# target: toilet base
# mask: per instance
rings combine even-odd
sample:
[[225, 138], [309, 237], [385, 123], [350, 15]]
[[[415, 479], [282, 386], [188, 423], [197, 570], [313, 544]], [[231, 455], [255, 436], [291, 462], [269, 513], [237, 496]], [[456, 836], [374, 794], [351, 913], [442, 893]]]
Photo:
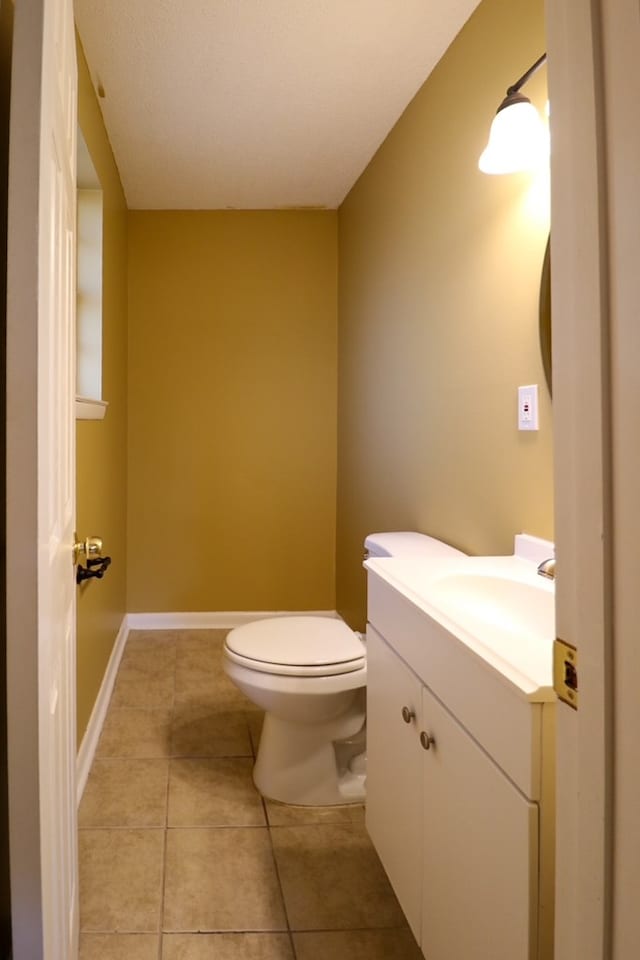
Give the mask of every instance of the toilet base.
[[[363, 714], [352, 718], [356, 729], [335, 730], [340, 739], [335, 742], [327, 739], [326, 731], [289, 723], [266, 712], [253, 774], [254, 783], [263, 796], [286, 804], [315, 806], [336, 805], [362, 802], [365, 797], [366, 772], [361, 761], [364, 742]], [[352, 757], [358, 761], [349, 766]]]

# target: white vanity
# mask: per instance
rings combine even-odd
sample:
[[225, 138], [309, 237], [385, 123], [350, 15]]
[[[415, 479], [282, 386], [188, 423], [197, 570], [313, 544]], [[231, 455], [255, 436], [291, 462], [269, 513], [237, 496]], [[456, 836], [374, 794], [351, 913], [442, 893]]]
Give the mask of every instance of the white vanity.
[[430, 960], [547, 960], [553, 956], [554, 786], [554, 727], [555, 695], [552, 688], [553, 585], [537, 575], [535, 562], [517, 556], [436, 561], [394, 558], [368, 560], [367, 697], [367, 827], [423, 954]]

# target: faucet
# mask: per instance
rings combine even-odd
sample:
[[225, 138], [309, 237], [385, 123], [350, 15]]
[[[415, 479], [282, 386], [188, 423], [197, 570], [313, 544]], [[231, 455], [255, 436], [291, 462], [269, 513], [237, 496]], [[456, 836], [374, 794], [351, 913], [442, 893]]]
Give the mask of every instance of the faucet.
[[537, 572], [539, 575], [548, 579], [555, 579], [555, 558], [551, 557], [541, 562], [537, 568]]

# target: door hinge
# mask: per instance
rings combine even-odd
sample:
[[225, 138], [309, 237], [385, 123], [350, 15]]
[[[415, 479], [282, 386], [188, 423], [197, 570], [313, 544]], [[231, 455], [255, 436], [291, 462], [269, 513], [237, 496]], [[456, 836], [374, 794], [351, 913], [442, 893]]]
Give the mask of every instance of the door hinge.
[[553, 679], [555, 692], [560, 700], [577, 710], [578, 706], [578, 656], [576, 647], [558, 638], [554, 641]]

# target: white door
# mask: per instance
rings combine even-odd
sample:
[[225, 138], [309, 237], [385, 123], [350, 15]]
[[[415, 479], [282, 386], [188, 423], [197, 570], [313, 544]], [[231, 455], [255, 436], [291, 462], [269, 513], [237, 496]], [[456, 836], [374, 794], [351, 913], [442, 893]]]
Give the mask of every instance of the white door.
[[74, 363], [76, 70], [73, 16], [70, 0], [18, 0], [15, 7], [10, 139], [7, 334], [7, 642], [9, 761], [9, 825], [13, 960], [73, 960], [77, 953], [77, 873], [75, 764], [75, 586], [72, 559], [75, 501], [75, 458], [73, 404]]
[[523, 795], [428, 689], [423, 688], [422, 729], [435, 739], [431, 748], [423, 753], [424, 775], [423, 877], [421, 950], [428, 960], [525, 960], [537, 956], [538, 860], [538, 807]]
[[422, 783], [423, 753], [419, 739], [422, 705], [422, 685], [418, 679], [369, 624], [367, 631], [367, 752], [368, 756], [366, 826], [418, 944], [421, 936], [422, 851], [423, 788]]

